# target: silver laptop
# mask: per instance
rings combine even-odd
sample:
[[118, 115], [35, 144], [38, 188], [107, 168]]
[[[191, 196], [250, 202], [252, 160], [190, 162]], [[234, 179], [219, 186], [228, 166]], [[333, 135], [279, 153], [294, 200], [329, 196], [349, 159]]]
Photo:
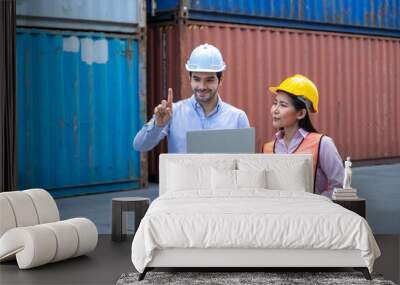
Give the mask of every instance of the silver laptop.
[[241, 129], [229, 129], [205, 130], [191, 131], [187, 132], [187, 153], [255, 153], [255, 128], [243, 128]]

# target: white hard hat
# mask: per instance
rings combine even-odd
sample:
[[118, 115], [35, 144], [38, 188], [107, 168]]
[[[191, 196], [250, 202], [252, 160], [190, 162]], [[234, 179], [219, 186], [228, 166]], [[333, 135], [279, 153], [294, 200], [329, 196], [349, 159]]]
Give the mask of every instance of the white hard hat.
[[214, 46], [206, 43], [195, 48], [192, 52], [189, 59], [186, 64], [186, 70], [193, 72], [220, 72], [225, 70], [226, 66], [224, 62], [221, 54], [219, 50]]

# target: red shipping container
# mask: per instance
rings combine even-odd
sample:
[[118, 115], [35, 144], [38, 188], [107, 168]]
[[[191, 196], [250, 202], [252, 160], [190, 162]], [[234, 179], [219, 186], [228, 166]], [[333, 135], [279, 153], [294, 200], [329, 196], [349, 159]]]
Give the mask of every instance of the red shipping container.
[[[150, 118], [155, 106], [166, 96], [168, 87], [174, 88], [174, 101], [192, 96], [187, 72], [184, 66], [193, 48], [203, 43], [213, 44], [220, 49], [227, 65], [220, 94], [224, 101], [244, 110], [248, 115], [251, 126], [256, 128], [256, 146], [259, 151], [263, 143], [272, 139], [275, 131], [272, 127], [270, 114], [271, 98], [267, 87], [277, 85], [285, 78], [297, 73], [306, 75], [315, 82], [319, 90], [320, 98], [319, 113], [311, 116], [314, 124], [319, 131], [333, 138], [342, 157], [351, 156], [354, 161], [400, 158], [400, 131], [398, 127], [400, 120], [400, 100], [399, 96], [400, 82], [400, 39], [288, 29], [283, 29], [227, 24], [183, 21], [178, 23], [150, 24], [148, 34], [148, 113]], [[165, 143], [149, 154], [149, 175], [154, 178], [158, 176], [158, 153], [167, 151]]]

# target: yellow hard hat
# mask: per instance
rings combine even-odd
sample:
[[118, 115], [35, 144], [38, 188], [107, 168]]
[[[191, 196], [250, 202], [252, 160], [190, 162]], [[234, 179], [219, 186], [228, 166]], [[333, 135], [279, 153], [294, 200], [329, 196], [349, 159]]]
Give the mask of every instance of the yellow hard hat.
[[279, 91], [283, 91], [299, 97], [307, 99], [311, 103], [312, 107], [311, 112], [316, 113], [318, 112], [318, 103], [319, 99], [318, 90], [314, 83], [311, 80], [304, 76], [299, 74], [290, 77], [284, 80], [279, 86], [275, 87], [269, 87], [270, 91], [275, 94]]

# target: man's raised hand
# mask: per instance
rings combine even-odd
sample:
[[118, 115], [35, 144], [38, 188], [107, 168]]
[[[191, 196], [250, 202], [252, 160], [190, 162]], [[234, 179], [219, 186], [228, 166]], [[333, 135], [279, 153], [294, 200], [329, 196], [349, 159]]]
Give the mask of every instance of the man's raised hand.
[[155, 118], [155, 122], [158, 127], [162, 127], [166, 125], [170, 120], [172, 117], [173, 96], [173, 91], [171, 87], [168, 90], [168, 96], [167, 100], [162, 100], [160, 104], [154, 109]]

